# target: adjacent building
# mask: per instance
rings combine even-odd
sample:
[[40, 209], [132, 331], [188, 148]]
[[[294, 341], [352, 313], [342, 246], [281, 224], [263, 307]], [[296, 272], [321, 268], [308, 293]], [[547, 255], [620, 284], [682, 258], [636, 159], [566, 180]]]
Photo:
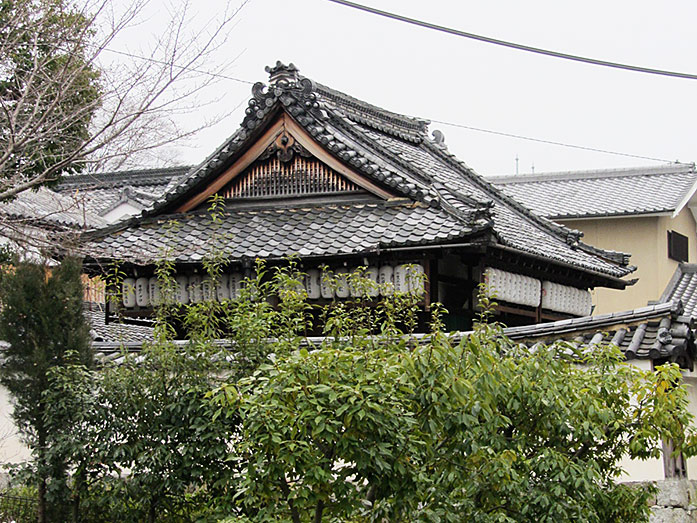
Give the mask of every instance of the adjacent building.
[[508, 176], [494, 176], [486, 178], [506, 193], [541, 216], [582, 232], [585, 241], [600, 248], [613, 249], [631, 253], [631, 261], [638, 269], [633, 275], [638, 278], [638, 283], [620, 292], [601, 287], [594, 291], [593, 301], [597, 314], [636, 308], [658, 299], [680, 263], [697, 261], [697, 174], [694, 164], [671, 164], [655, 167], [567, 172]]

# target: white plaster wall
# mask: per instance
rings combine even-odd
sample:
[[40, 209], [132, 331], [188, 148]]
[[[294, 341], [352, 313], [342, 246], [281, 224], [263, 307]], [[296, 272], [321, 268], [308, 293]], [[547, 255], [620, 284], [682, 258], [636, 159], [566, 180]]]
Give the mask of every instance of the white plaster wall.
[[[644, 460], [630, 459], [626, 456], [621, 460], [620, 465], [624, 471], [624, 474], [620, 476], [619, 480], [623, 482], [632, 481], [657, 481], [665, 479], [663, 462], [662, 458]], [[631, 362], [632, 365], [642, 370], [652, 370], [652, 360], [637, 360]]]
[[29, 460], [31, 456], [29, 449], [21, 442], [19, 435], [11, 416], [13, 408], [11, 402], [11, 397], [9, 391], [0, 385], [0, 465], [5, 464], [13, 464]]
[[122, 202], [114, 208], [102, 216], [106, 220], [110, 223], [114, 223], [124, 218], [125, 217], [129, 217], [140, 213], [143, 210], [127, 202]]
[[[697, 372], [693, 371], [687, 371], [683, 373], [688, 393], [689, 409], [691, 413], [696, 418], [692, 421], [694, 426], [697, 422]], [[697, 480], [697, 457], [692, 457], [687, 460], [687, 471], [688, 479]]]
[[[663, 462], [662, 458], [643, 461], [637, 460], [630, 460], [626, 458], [622, 462], [622, 466], [626, 473], [619, 479], [622, 481], [657, 481], [665, 479], [664, 474]], [[688, 393], [688, 399], [689, 403], [688, 408], [690, 412], [695, 418], [693, 424], [697, 423], [697, 372], [693, 371], [683, 371], [684, 382]], [[697, 457], [687, 459], [687, 471], [688, 479], [697, 480]], [[651, 362], [646, 360], [636, 360], [632, 363], [642, 368], [650, 369]]]

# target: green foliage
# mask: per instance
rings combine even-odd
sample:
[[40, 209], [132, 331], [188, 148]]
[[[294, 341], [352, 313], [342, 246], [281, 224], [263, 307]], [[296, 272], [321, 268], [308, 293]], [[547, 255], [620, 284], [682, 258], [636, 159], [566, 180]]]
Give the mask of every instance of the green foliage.
[[0, 521], [12, 521], [16, 523], [35, 523], [37, 520], [37, 493], [35, 488], [23, 486], [17, 487], [8, 487], [0, 492]]
[[[261, 262], [237, 299], [180, 306], [174, 303], [173, 264], [165, 260], [157, 269], [162, 296], [153, 340], [139, 352], [122, 354], [119, 362], [95, 371], [74, 351], [64, 350], [60, 365], [46, 370], [47, 389], [37, 400], [56, 407], [41, 417], [47, 428], [61, 435], [51, 439], [46, 459], [69, 465], [74, 474], [70, 499], [73, 509], [88, 521], [271, 521], [407, 521], [540, 522], [573, 521], [593, 523], [647, 521], [649, 491], [616, 484], [622, 457], [658, 457], [662, 440], [670, 440], [676, 450], [689, 457], [697, 452], [697, 440], [687, 409], [687, 396], [675, 364], [646, 372], [625, 363], [616, 346], [597, 346], [586, 353], [569, 344], [537, 345], [532, 350], [506, 339], [499, 324], [487, 324], [487, 302], [475, 331], [461, 338], [443, 333], [440, 305], [432, 305], [431, 333], [420, 338], [412, 333], [422, 306], [418, 295], [395, 294], [374, 300], [372, 284], [358, 274], [348, 277], [356, 297], [318, 308], [308, 305], [297, 260], [289, 260], [285, 265], [268, 268]], [[207, 278], [215, 283], [227, 262], [221, 254], [206, 261]], [[326, 336], [320, 340], [307, 338], [317, 317]], [[174, 342], [175, 323], [186, 333], [186, 342]], [[25, 295], [39, 292], [26, 281]]]
[[18, 425], [32, 442], [37, 436], [35, 428], [43, 422], [44, 406], [41, 396], [48, 387], [48, 373], [50, 368], [64, 363], [66, 355], [71, 352], [76, 352], [81, 362], [88, 364], [91, 358], [89, 329], [84, 318], [82, 304], [83, 294], [80, 276], [81, 266], [76, 260], [67, 259], [49, 275], [46, 267], [27, 263], [20, 264], [4, 276], [0, 288], [0, 298], [3, 306], [0, 312], [0, 338], [11, 345], [5, 352], [5, 360], [0, 381], [12, 394], [15, 399], [15, 414]]
[[13, 259], [13, 251], [9, 245], [2, 245], [0, 248], [0, 280], [2, 277], [2, 273], [1, 269], [3, 265], [9, 264]]
[[91, 342], [88, 326], [83, 314], [83, 294], [81, 278], [81, 264], [73, 259], [67, 259], [49, 273], [46, 267], [22, 262], [5, 273], [0, 283], [0, 338], [10, 344], [4, 352], [4, 362], [0, 375], [0, 382], [13, 394], [13, 417], [24, 441], [32, 452], [35, 461], [23, 472], [26, 479], [38, 483], [40, 504], [61, 500], [67, 493], [67, 468], [71, 458], [63, 443], [71, 429], [69, 413], [77, 400], [69, 389], [53, 390], [52, 373], [59, 367], [70, 364], [88, 367], [92, 361]]
[[[298, 346], [286, 356], [259, 368], [252, 376], [218, 389], [212, 401], [240, 416], [242, 423], [240, 443], [232, 454], [245, 463], [236, 498], [243, 512], [254, 521], [457, 521], [512, 522], [531, 521], [631, 522], [646, 520], [648, 492], [615, 484], [621, 458], [627, 454], [644, 459], [659, 454], [662, 438], [670, 439], [687, 455], [694, 455], [696, 439], [686, 408], [686, 394], [676, 365], [666, 365], [654, 373], [626, 365], [616, 347], [599, 347], [585, 354], [564, 343], [532, 350], [512, 344], [496, 325], [480, 324], [475, 332], [458, 343], [438, 330], [439, 318], [434, 319], [435, 332], [414, 348], [393, 329], [397, 321], [387, 316], [390, 336], [352, 336], [330, 340], [317, 348]], [[338, 325], [357, 312], [334, 312], [333, 322]]]

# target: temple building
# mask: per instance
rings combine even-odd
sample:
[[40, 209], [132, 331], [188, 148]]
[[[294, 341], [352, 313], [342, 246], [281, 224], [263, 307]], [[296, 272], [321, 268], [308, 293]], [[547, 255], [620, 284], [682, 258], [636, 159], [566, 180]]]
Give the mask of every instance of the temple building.
[[[140, 195], [141, 213], [84, 235], [85, 266], [93, 274], [103, 273], [116, 260], [126, 275], [122, 303], [107, 312], [107, 317], [148, 318], [160, 295], [154, 272], [157, 261], [168, 256], [176, 266], [178, 301], [235, 298], [243, 278], [251, 274], [259, 257], [274, 265], [293, 255], [299, 259], [309, 299], [317, 303], [350, 298], [353, 290], [346, 285], [331, 288], [323, 284], [323, 270], [342, 276], [362, 267], [366, 275], [399, 291], [419, 293], [425, 305], [441, 301], [447, 309], [446, 327], [465, 331], [472, 326], [479, 283], [486, 281], [498, 300], [497, 317], [510, 327], [590, 315], [592, 288], [623, 289], [634, 281], [624, 278], [633, 271], [626, 254], [592, 247], [580, 241], [580, 233], [540, 217], [473, 171], [448, 151], [441, 131], [429, 132], [427, 120], [389, 112], [301, 76], [296, 66], [280, 64], [268, 68], [269, 84], [256, 83], [240, 128], [201, 164], [183, 173], [176, 169], [158, 198], [149, 203]], [[207, 289], [203, 261], [214, 253], [226, 257], [224, 277]], [[133, 204], [127, 193], [109, 209]], [[424, 275], [423, 283], [413, 284], [412, 275]], [[213, 217], [209, 208], [212, 197], [216, 203]]]

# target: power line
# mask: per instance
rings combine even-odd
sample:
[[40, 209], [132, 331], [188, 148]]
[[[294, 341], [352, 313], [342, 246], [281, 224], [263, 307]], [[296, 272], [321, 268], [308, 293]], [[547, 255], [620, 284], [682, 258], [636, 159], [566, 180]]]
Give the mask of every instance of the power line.
[[[669, 160], [646, 156], [601, 149], [585, 146], [571, 144], [521, 135], [460, 124], [439, 120], [430, 120], [434, 123], [495, 135], [534, 142], [587, 151], [654, 161], [665, 163], [680, 163], [673, 160]], [[253, 85], [255, 82], [250, 81], [204, 70], [189, 68], [182, 66], [175, 66], [183, 69], [218, 78], [230, 80], [250, 85]], [[137, 55], [122, 51], [106, 48], [103, 50], [113, 53], [145, 61], [148, 61], [162, 65], [172, 65], [167, 62], [148, 57]], [[247, 99], [245, 98], [230, 112], [234, 112]], [[346, 3], [342, 0], [328, 0], [333, 2]]]
[[173, 64], [170, 62], [149, 57], [138, 55], [123, 51], [120, 51], [108, 48], [104, 48], [103, 50], [111, 53], [120, 55], [140, 60], [173, 67], [183, 70], [197, 73], [207, 75], [212, 77], [230, 80], [246, 84], [253, 85], [254, 82], [233, 77], [219, 73]]
[[586, 146], [582, 146], [549, 140], [536, 138], [515, 134], [481, 128], [437, 120], [430, 120], [434, 123], [485, 133], [517, 139], [541, 143], [575, 149], [614, 155], [654, 161], [665, 163], [681, 163], [674, 160], [669, 160], [653, 157], [600, 149]]
[[542, 55], [595, 65], [649, 74], [693, 80], [697, 80], [697, 74], [685, 73], [644, 67], [574, 55], [560, 52], [516, 43], [467, 32], [427, 22], [345, 0], [327, 0], [331, 2], [394, 20], [450, 34], [483, 42]]

